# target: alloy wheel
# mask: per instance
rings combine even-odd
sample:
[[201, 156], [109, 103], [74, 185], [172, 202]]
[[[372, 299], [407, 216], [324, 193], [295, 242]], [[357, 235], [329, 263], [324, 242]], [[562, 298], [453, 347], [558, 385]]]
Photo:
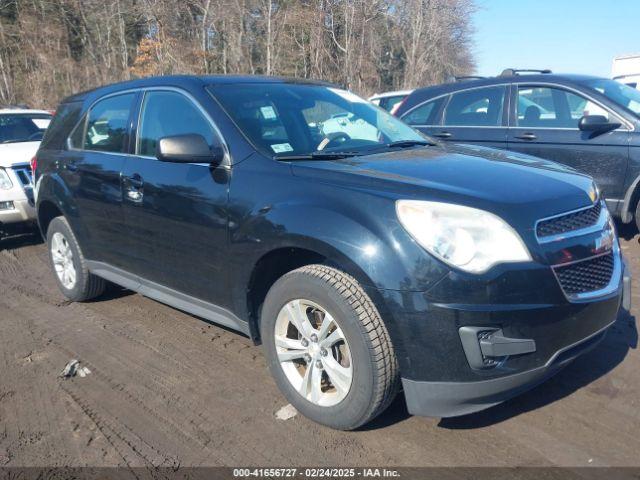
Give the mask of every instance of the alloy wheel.
[[298, 393], [313, 404], [326, 407], [335, 405], [342, 401], [348, 394], [352, 383], [353, 369], [351, 354], [347, 340], [339, 325], [330, 313], [320, 305], [305, 299], [296, 299], [288, 302], [280, 311], [275, 324], [275, 345], [279, 362], [288, 380]]
[[61, 232], [57, 232], [52, 236], [51, 243], [51, 254], [54, 268], [59, 280], [65, 288], [69, 290], [73, 289], [76, 283], [77, 275], [74, 264], [73, 257], [73, 252], [65, 236]]

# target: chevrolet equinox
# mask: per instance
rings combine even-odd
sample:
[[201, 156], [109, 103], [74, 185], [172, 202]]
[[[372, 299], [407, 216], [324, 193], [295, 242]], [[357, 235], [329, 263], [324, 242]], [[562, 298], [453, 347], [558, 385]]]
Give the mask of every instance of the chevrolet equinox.
[[104, 87], [63, 100], [33, 162], [38, 222], [47, 242], [54, 276], [65, 297], [77, 302], [100, 296], [107, 280], [192, 314], [243, 333], [263, 345], [268, 367], [284, 397], [303, 415], [336, 429], [355, 429], [384, 411], [402, 386], [410, 414], [446, 417], [462, 415], [492, 406], [539, 383], [600, 341], [615, 318], [629, 287], [614, 227], [606, 206], [590, 177], [554, 163], [517, 153], [433, 141], [362, 98], [331, 84], [265, 77], [197, 77], [179, 76], [143, 79]]

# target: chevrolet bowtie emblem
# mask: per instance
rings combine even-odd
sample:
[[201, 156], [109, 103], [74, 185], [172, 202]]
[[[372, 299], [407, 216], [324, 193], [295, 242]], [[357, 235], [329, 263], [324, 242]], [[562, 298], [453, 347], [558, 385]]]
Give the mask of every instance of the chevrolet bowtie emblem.
[[592, 186], [588, 194], [592, 202], [595, 203], [595, 202], [597, 198], [597, 190], [595, 186]]
[[597, 254], [607, 252], [612, 249], [614, 244], [615, 238], [614, 232], [612, 228], [607, 228], [602, 231], [601, 235], [595, 240], [594, 245], [592, 249], [592, 253]]

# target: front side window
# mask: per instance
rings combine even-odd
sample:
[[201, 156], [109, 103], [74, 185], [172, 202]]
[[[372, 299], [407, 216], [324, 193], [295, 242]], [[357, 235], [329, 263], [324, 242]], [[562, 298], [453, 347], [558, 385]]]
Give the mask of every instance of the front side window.
[[189, 134], [198, 134], [204, 137], [210, 147], [214, 142], [214, 131], [209, 122], [199, 109], [190, 100], [180, 93], [171, 91], [150, 91], [145, 94], [140, 122], [138, 129], [137, 154], [144, 156], [155, 157], [158, 140], [164, 137]]
[[45, 131], [51, 121], [52, 116], [48, 114], [10, 113], [2, 113], [0, 116], [0, 143], [16, 143], [38, 141], [42, 140]]
[[217, 85], [209, 87], [209, 91], [214, 95], [234, 122], [257, 149], [271, 156], [309, 155], [320, 151], [356, 154], [369, 150], [386, 148], [393, 142], [404, 141], [426, 143], [425, 137], [396, 118], [361, 98], [347, 91], [326, 86], [283, 83], [264, 84], [257, 86], [253, 84]]
[[135, 94], [125, 94], [116, 96], [109, 97], [96, 103], [91, 109], [88, 116], [84, 138], [84, 143], [83, 148], [87, 150], [116, 153], [122, 153], [126, 152], [126, 143], [129, 117], [135, 96]]
[[581, 95], [560, 88], [519, 86], [518, 90], [517, 113], [517, 126], [532, 128], [577, 128], [581, 118], [586, 115], [601, 115], [609, 119], [610, 115], [609, 111]]
[[424, 125], [426, 126], [435, 124], [437, 120], [436, 116], [445, 97], [424, 103], [410, 111], [410, 112], [401, 118], [410, 125]]
[[635, 87], [635, 83], [626, 85], [615, 80], [607, 79], [597, 79], [589, 79], [582, 82], [585, 85], [599, 92], [607, 97], [614, 102], [632, 111], [635, 115], [640, 116], [640, 92], [631, 86], [632, 85]]
[[505, 86], [492, 86], [494, 87], [479, 88], [460, 92], [452, 95], [445, 112], [444, 124], [448, 126], [501, 126], [502, 122], [504, 101], [506, 89]]

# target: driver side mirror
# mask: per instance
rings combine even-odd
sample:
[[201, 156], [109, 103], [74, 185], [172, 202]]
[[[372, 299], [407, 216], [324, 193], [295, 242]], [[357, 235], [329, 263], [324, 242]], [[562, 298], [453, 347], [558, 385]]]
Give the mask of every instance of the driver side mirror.
[[158, 142], [156, 155], [157, 159], [164, 162], [183, 163], [220, 163], [224, 157], [224, 151], [221, 145], [217, 143], [210, 147], [204, 137], [198, 134], [186, 134], [160, 138]]
[[585, 115], [580, 119], [578, 127], [581, 131], [590, 132], [600, 134], [608, 132], [617, 128], [622, 125], [618, 122], [612, 122], [608, 120], [605, 116], [601, 115]]

